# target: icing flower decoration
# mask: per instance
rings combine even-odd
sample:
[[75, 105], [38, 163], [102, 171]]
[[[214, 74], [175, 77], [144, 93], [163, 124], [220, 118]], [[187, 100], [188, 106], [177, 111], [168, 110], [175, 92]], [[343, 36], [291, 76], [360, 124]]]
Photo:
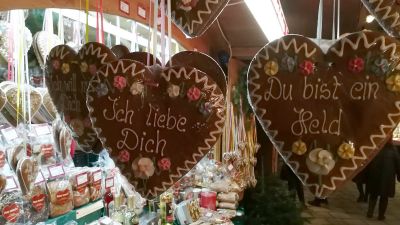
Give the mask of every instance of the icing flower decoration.
[[268, 76], [272, 76], [276, 75], [279, 70], [279, 66], [277, 62], [273, 60], [269, 61], [264, 65], [264, 71]]
[[312, 172], [318, 175], [327, 175], [334, 167], [336, 162], [335, 161], [333, 156], [331, 152], [328, 151], [321, 148], [316, 148], [311, 151], [306, 159], [306, 164], [308, 169]]
[[160, 170], [165, 171], [169, 170], [171, 166], [171, 162], [169, 158], [163, 157], [165, 158], [161, 158], [158, 162], [157, 164], [160, 169]]
[[312, 61], [308, 60], [304, 60], [299, 66], [299, 68], [300, 70], [303, 75], [307, 76], [314, 73], [314, 63]]
[[86, 117], [83, 122], [84, 126], [84, 127], [88, 127], [88, 128], [92, 127], [92, 125], [89, 117]]
[[86, 62], [81, 62], [80, 67], [81, 72], [87, 72], [88, 68], [88, 66]]
[[169, 96], [169, 97], [174, 98], [179, 96], [180, 92], [180, 87], [177, 85], [172, 84], [167, 88], [167, 92]]
[[61, 69], [63, 74], [66, 74], [70, 72], [70, 65], [68, 63], [64, 63], [63, 62], [62, 67]]
[[73, 131], [79, 136], [82, 136], [84, 133], [84, 126], [82, 121], [78, 119], [72, 119], [70, 122], [70, 126], [71, 126]]
[[373, 64], [371, 70], [377, 75], [382, 75], [386, 74], [386, 73], [389, 69], [389, 63], [387, 59], [379, 58], [373, 62]]
[[98, 97], [101, 97], [107, 95], [109, 90], [108, 89], [107, 85], [103, 83], [100, 83], [96, 88], [96, 92]]
[[388, 77], [385, 82], [387, 87], [390, 91], [396, 92], [400, 92], [400, 76], [399, 72]]
[[55, 70], [59, 70], [60, 68], [60, 61], [58, 60], [53, 60], [52, 63], [52, 65]]
[[181, 0], [177, 2], [177, 6], [178, 8], [183, 10], [187, 12], [191, 11], [197, 4], [199, 0]]
[[130, 159], [130, 153], [126, 150], [122, 150], [124, 151], [119, 152], [118, 157], [118, 161], [123, 162], [121, 163], [125, 163], [129, 161]]
[[113, 82], [114, 87], [120, 90], [121, 91], [125, 88], [127, 84], [126, 82], [126, 78], [122, 76], [118, 75], [114, 77], [114, 84]]
[[148, 158], [143, 157], [141, 158], [136, 158], [132, 163], [132, 169], [136, 178], [147, 179], [153, 175], [155, 171], [155, 169], [154, 164], [152, 160]]
[[363, 71], [364, 69], [364, 62], [363, 58], [359, 57], [356, 57], [352, 59], [348, 62], [348, 70], [352, 72], [353, 73], [359, 73]]
[[354, 157], [355, 149], [353, 143], [342, 143], [339, 147], [337, 151], [338, 156], [343, 159], [350, 159]]
[[293, 72], [295, 68], [296, 64], [296, 62], [295, 58], [291, 57], [287, 55], [285, 55], [282, 60], [281, 65], [282, 68], [290, 72]]
[[208, 116], [210, 113], [211, 115], [212, 110], [212, 106], [210, 102], [205, 102], [201, 104], [199, 110], [203, 115]]
[[297, 140], [299, 141], [295, 141], [292, 145], [292, 152], [296, 154], [297, 155], [302, 155], [306, 153], [307, 151], [307, 147], [306, 143], [301, 140]]
[[90, 64], [89, 67], [89, 72], [91, 75], [95, 75], [97, 71], [97, 68], [95, 64]]
[[135, 82], [131, 85], [130, 90], [131, 94], [133, 95], [137, 95], [143, 93], [144, 89], [144, 85], [143, 84], [138, 82]]
[[201, 95], [201, 93], [200, 89], [194, 86], [192, 86], [192, 87], [188, 89], [187, 94], [188, 99], [191, 101], [195, 101], [199, 99]]

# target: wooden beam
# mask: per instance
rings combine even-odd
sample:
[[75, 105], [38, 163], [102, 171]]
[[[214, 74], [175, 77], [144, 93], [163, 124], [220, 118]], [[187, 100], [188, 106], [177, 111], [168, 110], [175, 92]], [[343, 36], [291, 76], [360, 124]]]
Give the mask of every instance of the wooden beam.
[[262, 46], [258, 47], [236, 47], [232, 48], [232, 56], [239, 59], [248, 60], [253, 58], [256, 54], [262, 47]]

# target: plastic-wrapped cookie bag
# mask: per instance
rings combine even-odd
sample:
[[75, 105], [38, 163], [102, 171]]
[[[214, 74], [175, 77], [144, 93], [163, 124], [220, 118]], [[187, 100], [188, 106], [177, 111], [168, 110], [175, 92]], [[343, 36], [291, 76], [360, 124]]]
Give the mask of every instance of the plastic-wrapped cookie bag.
[[22, 200], [20, 189], [15, 176], [11, 175], [6, 177], [6, 185], [3, 192], [0, 196], [0, 224], [9, 225], [13, 224], [14, 225], [20, 225], [25, 224], [24, 217], [23, 198]]
[[103, 190], [102, 186], [103, 180], [103, 173], [101, 169], [102, 168], [95, 167], [94, 168], [90, 168], [88, 171], [89, 179], [90, 201], [95, 201], [103, 197]]
[[47, 187], [48, 195], [50, 200], [49, 205], [50, 212], [49, 216], [53, 218], [67, 213], [73, 209], [73, 194], [71, 185], [69, 181], [65, 176], [64, 167], [60, 164], [55, 164], [57, 165], [48, 166], [46, 171], [45, 177], [48, 177], [47, 183]]
[[26, 157], [22, 159], [18, 162], [17, 170], [16, 172], [23, 196], [24, 200], [24, 207], [25, 211], [24, 215], [27, 221], [29, 221], [35, 224], [35, 223], [46, 220], [49, 216], [48, 201], [45, 184], [45, 180], [43, 175], [40, 171], [38, 163], [35, 159]]
[[89, 174], [86, 168], [74, 168], [76, 169], [70, 171], [69, 174], [69, 180], [71, 184], [73, 192], [73, 199], [74, 207], [77, 208], [81, 206], [86, 205], [90, 200], [89, 179]]
[[51, 127], [47, 124], [34, 124], [36, 125], [31, 125], [30, 129], [29, 142], [31, 146], [32, 150], [32, 156], [42, 165], [51, 165], [57, 163], [56, 152], [55, 148], [54, 143]]

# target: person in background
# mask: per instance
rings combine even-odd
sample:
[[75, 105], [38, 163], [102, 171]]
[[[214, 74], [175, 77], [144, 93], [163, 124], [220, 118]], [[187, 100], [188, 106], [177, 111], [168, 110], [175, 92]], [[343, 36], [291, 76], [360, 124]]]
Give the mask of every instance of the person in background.
[[367, 215], [368, 218], [372, 218], [374, 213], [375, 207], [379, 196], [378, 220], [385, 220], [385, 214], [388, 204], [388, 198], [394, 197], [395, 193], [395, 189], [396, 179], [400, 181], [400, 155], [396, 147], [392, 143], [392, 139], [391, 137], [383, 148], [378, 154], [371, 162], [367, 173], [368, 180], [367, 181], [367, 190], [370, 195], [368, 208]]
[[366, 166], [353, 178], [353, 182], [356, 184], [359, 194], [359, 198], [358, 196], [357, 202], [368, 202], [368, 193], [366, 188], [367, 180], [368, 166]]
[[[300, 180], [289, 166], [285, 163], [284, 164], [281, 169], [280, 177], [282, 180], [286, 180], [288, 183], [288, 190], [293, 193], [296, 191], [297, 195], [298, 198], [303, 207], [306, 207], [305, 202], [303, 186], [302, 182]], [[295, 193], [293, 196], [294, 200], [296, 197]]]

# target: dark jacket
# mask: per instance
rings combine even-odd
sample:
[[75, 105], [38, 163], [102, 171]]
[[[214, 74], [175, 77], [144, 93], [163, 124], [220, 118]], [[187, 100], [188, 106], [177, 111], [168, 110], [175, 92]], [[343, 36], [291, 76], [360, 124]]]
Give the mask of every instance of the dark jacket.
[[384, 147], [378, 154], [371, 162], [368, 167], [367, 178], [368, 176], [367, 185], [367, 190], [371, 195], [375, 195], [385, 197], [394, 197], [395, 193], [396, 177], [399, 178], [400, 176], [400, 155], [396, 147], [391, 144], [392, 143], [387, 143]]

